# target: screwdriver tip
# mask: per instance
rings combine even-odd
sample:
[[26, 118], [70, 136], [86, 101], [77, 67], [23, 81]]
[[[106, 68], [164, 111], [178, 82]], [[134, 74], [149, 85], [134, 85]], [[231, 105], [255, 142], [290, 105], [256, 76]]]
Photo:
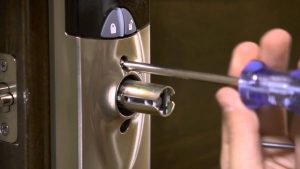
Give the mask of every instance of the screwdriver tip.
[[122, 56], [120, 60], [120, 65], [123, 70], [128, 71], [129, 71], [129, 68], [125, 65], [125, 61], [126, 63], [128, 61], [127, 56]]

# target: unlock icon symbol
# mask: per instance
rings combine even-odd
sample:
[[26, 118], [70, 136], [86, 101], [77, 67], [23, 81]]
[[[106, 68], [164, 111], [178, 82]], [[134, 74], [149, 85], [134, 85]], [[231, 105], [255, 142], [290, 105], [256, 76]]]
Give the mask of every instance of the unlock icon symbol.
[[117, 32], [115, 23], [112, 23], [110, 26], [110, 33], [112, 34], [116, 34]]

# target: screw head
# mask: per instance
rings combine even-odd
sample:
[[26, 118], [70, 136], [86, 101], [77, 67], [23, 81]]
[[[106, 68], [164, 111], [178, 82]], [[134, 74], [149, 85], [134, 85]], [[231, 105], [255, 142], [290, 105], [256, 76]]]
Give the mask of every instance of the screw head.
[[4, 136], [7, 136], [9, 133], [9, 127], [6, 123], [2, 123], [0, 126], [0, 134]]
[[0, 69], [2, 72], [6, 72], [7, 70], [8, 65], [7, 61], [3, 60], [5, 59], [0, 59]]

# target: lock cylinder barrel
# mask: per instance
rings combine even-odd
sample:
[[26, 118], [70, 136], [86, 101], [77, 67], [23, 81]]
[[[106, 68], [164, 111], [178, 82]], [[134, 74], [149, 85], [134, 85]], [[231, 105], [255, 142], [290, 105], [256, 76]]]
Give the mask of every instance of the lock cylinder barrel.
[[126, 80], [120, 85], [117, 96], [117, 102], [119, 109], [127, 110], [127, 111], [143, 113], [153, 115], [158, 115], [164, 117], [168, 117], [173, 111], [175, 106], [175, 102], [171, 101], [171, 96], [175, 94], [175, 92], [173, 88], [169, 86], [159, 85], [161, 84], [145, 83], [140, 81], [132, 80]]
[[14, 103], [14, 99], [12, 95], [10, 94], [1, 94], [0, 97], [0, 108], [7, 106], [9, 106], [13, 104]]
[[10, 89], [8, 85], [4, 83], [0, 83], [0, 112], [4, 111], [1, 109], [4, 107], [10, 106], [14, 103], [14, 99], [12, 94], [10, 93]]

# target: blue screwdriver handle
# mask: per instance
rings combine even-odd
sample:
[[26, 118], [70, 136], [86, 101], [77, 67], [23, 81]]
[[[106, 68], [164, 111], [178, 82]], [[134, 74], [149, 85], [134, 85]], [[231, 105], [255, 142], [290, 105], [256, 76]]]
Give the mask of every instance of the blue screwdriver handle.
[[270, 69], [262, 62], [258, 60], [254, 60], [249, 62], [242, 72], [240, 79], [239, 77], [238, 85], [239, 91], [241, 98], [247, 107], [254, 109], [267, 105], [276, 105], [281, 106], [291, 111], [300, 115], [300, 70], [293, 70], [287, 73], [277, 72]]

